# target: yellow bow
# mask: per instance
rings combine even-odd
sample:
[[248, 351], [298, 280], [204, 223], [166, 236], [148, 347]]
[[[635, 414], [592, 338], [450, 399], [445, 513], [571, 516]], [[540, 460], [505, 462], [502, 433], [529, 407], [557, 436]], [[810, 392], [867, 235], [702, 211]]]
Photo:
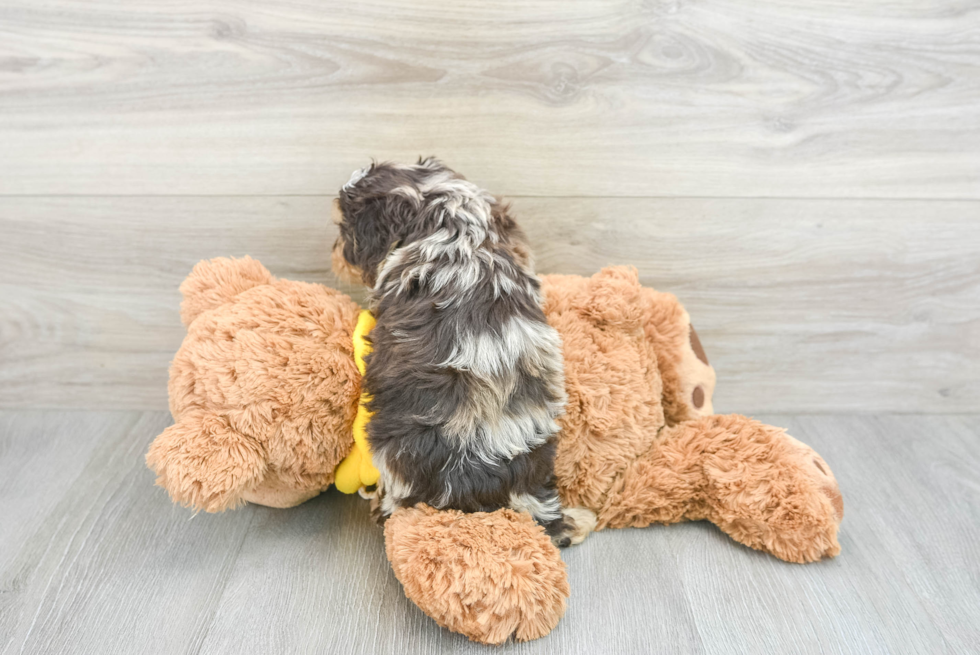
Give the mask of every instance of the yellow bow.
[[[348, 494], [353, 494], [363, 487], [377, 484], [381, 473], [373, 466], [367, 438], [367, 427], [371, 414], [365, 407], [370, 398], [362, 392], [356, 416], [353, 425], [354, 446], [349, 454], [336, 468], [334, 484], [339, 491]], [[372, 350], [365, 338], [377, 322], [368, 310], [361, 310], [353, 335], [353, 346], [355, 363], [363, 378], [365, 371], [364, 357]]]

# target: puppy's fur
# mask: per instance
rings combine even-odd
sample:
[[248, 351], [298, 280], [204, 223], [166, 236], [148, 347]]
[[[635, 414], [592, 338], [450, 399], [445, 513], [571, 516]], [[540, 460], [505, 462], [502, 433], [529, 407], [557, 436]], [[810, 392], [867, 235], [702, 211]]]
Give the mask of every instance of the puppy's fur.
[[541, 308], [540, 287], [522, 231], [494, 198], [432, 158], [414, 165], [376, 164], [355, 172], [340, 192], [338, 201], [340, 236], [334, 249], [334, 269], [341, 275], [357, 278], [372, 288], [370, 305], [378, 323], [369, 335], [374, 350], [366, 359], [367, 370], [363, 383], [373, 415], [367, 430], [375, 465], [381, 473], [379, 501], [381, 516], [417, 503], [472, 512], [508, 507], [530, 513], [560, 547], [580, 542], [596, 524], [594, 514], [584, 509], [562, 509], [554, 481], [556, 419], [565, 403], [561, 338], [547, 323]]

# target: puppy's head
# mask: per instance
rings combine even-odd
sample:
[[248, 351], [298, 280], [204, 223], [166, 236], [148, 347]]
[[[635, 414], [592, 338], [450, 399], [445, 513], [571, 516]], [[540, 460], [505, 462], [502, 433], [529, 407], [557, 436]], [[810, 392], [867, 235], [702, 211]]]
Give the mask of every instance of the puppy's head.
[[343, 279], [374, 286], [380, 265], [394, 249], [428, 235], [437, 228], [431, 213], [424, 211], [429, 195], [441, 184], [460, 178], [457, 174], [434, 158], [426, 158], [413, 165], [402, 165], [390, 163], [374, 163], [363, 169], [355, 171], [340, 192], [334, 208], [334, 220], [338, 223], [340, 234], [334, 246], [332, 258], [334, 272]]

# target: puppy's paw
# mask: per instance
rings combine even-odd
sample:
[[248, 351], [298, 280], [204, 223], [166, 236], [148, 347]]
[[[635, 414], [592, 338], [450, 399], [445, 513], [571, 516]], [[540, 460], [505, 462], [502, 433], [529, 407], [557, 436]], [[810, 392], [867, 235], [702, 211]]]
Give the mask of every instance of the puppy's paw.
[[581, 543], [595, 528], [597, 523], [596, 513], [584, 508], [562, 508], [562, 524], [558, 532], [550, 537], [556, 547], [563, 548]]
[[380, 484], [375, 487], [371, 495], [367, 496], [370, 501], [370, 516], [372, 520], [380, 526], [384, 526], [390, 515], [385, 513], [382, 505], [383, 491]]

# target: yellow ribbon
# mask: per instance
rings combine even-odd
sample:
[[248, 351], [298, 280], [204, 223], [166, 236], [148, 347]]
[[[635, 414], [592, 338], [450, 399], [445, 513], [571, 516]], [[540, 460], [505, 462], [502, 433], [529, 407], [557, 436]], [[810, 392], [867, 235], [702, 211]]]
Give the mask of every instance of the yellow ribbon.
[[[349, 454], [335, 469], [335, 485], [338, 490], [347, 494], [353, 494], [363, 487], [377, 484], [381, 473], [373, 466], [367, 438], [367, 425], [371, 416], [366, 407], [366, 403], [371, 399], [362, 392], [353, 426], [354, 446]], [[353, 334], [353, 346], [355, 363], [363, 378], [365, 372], [364, 357], [372, 350], [365, 338], [377, 322], [368, 310], [361, 310]]]

